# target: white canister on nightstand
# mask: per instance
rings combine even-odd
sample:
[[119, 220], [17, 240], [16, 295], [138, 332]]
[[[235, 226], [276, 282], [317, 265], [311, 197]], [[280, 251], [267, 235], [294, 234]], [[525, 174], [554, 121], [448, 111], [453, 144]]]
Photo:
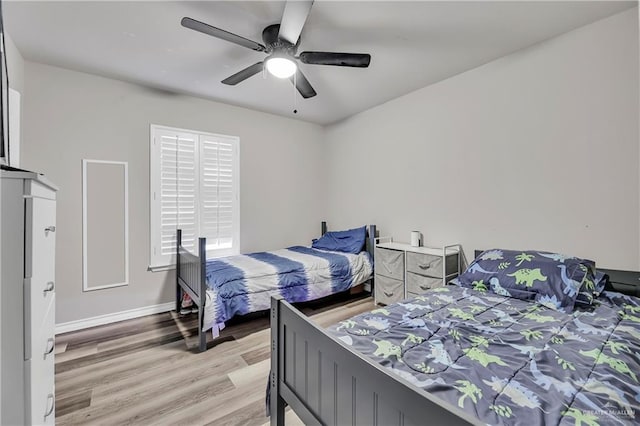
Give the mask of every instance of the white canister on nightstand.
[[410, 245], [414, 247], [420, 247], [422, 242], [421, 233], [418, 231], [411, 231], [410, 241]]

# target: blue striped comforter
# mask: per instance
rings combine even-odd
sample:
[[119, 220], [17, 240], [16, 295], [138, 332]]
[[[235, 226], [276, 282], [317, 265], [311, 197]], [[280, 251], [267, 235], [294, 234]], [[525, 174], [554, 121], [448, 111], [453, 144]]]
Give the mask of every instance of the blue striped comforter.
[[269, 309], [271, 295], [280, 295], [290, 302], [300, 302], [314, 300], [332, 294], [344, 291], [369, 279], [372, 274], [372, 265], [368, 253], [353, 254], [320, 250], [301, 246], [297, 246], [274, 251], [253, 253], [209, 260], [206, 267], [206, 282], [208, 287], [203, 330], [213, 329], [214, 338], [232, 316]]

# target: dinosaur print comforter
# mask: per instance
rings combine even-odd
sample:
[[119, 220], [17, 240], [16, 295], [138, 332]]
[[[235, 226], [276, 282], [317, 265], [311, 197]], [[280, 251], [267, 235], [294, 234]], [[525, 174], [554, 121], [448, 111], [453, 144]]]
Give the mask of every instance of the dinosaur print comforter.
[[535, 303], [451, 285], [431, 291], [424, 295], [362, 314], [333, 326], [330, 332], [344, 342], [410, 382], [463, 409], [489, 424], [570, 424], [583, 425], [640, 424], [640, 299], [605, 291], [588, 310], [579, 308], [569, 315]]

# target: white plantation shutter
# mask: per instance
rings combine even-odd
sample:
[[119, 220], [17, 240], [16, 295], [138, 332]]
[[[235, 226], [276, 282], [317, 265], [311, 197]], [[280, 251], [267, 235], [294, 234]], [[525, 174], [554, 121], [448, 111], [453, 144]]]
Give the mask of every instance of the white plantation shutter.
[[214, 249], [221, 249], [232, 250], [238, 244], [236, 231], [239, 214], [237, 195], [237, 139], [216, 135], [200, 135], [200, 163], [201, 167], [200, 180], [200, 234], [207, 238], [207, 250]]
[[176, 229], [181, 228], [183, 245], [192, 252], [196, 252], [198, 237], [207, 237], [207, 253], [209, 257], [237, 253], [239, 249], [238, 138], [226, 136], [185, 131], [157, 126], [151, 126], [151, 213], [151, 267], [175, 264]]

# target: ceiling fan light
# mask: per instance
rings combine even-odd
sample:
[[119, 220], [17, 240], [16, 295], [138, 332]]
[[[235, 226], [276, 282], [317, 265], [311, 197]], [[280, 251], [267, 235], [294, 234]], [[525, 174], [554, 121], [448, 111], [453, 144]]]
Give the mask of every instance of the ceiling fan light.
[[285, 57], [275, 56], [277, 57], [271, 57], [266, 60], [266, 67], [269, 72], [276, 77], [281, 78], [288, 78], [292, 76], [297, 70], [297, 66], [295, 62]]

